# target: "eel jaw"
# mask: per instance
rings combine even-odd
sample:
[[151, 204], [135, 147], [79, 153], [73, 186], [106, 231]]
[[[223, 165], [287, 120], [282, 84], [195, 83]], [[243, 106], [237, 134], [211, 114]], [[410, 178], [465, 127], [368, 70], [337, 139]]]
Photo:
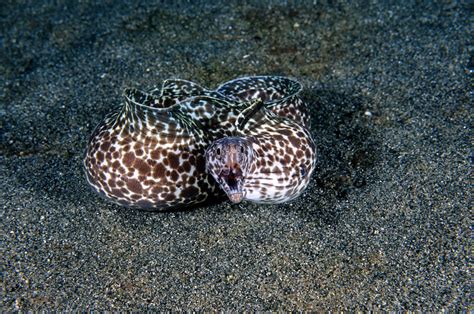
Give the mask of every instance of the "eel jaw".
[[226, 168], [222, 169], [218, 176], [218, 181], [223, 189], [226, 193], [232, 203], [240, 203], [244, 197], [243, 188], [244, 178], [240, 167], [237, 163], [231, 167]]

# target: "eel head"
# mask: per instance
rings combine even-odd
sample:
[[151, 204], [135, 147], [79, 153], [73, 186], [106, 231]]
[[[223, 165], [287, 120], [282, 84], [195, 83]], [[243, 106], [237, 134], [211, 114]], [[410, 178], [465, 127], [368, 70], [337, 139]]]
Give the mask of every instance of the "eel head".
[[255, 152], [250, 141], [242, 137], [225, 137], [213, 142], [206, 151], [206, 170], [211, 174], [233, 203], [238, 203], [242, 201], [245, 196], [244, 185], [245, 179], [249, 172], [252, 164], [255, 158]]

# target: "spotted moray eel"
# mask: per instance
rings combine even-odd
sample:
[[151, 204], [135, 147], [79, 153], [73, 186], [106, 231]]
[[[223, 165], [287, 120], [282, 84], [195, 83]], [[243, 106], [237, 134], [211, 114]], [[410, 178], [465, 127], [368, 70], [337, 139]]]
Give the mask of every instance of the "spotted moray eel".
[[294, 120], [279, 116], [267, 108], [261, 100], [257, 100], [249, 107], [245, 109], [237, 119], [235, 136], [221, 138], [213, 142], [206, 151], [206, 167], [233, 203], [238, 203], [245, 200], [261, 203], [282, 203], [293, 199], [302, 193], [306, 187], [315, 167], [316, 157], [316, 147], [308, 130], [303, 126]]
[[[110, 114], [97, 126], [89, 140], [84, 159], [84, 166], [88, 182], [100, 195], [120, 205], [150, 210], [164, 210], [189, 207], [223, 195], [223, 190], [233, 201], [248, 200], [266, 202], [281, 202], [296, 196], [306, 184], [315, 164], [301, 162], [299, 148], [293, 137], [303, 136], [298, 143], [314, 147], [311, 137], [305, 129], [310, 123], [305, 105], [299, 97], [301, 86], [298, 82], [282, 77], [271, 77], [263, 76], [242, 78], [225, 83], [214, 90], [209, 90], [186, 80], [166, 80], [160, 88], [147, 93], [134, 89], [124, 90], [125, 102], [120, 111]], [[224, 177], [222, 172], [218, 172], [219, 158], [214, 159], [215, 148], [226, 140], [238, 142], [240, 146], [248, 148], [254, 158], [249, 161], [248, 165], [243, 162], [230, 168], [229, 174], [242, 182], [241, 198], [237, 197], [233, 185], [229, 191], [229, 177]], [[277, 136], [275, 153], [282, 155], [282, 149], [293, 158], [284, 160], [283, 172], [276, 176], [265, 170], [272, 160], [277, 167], [282, 160], [278, 158], [269, 159], [261, 154], [260, 148], [264, 149], [268, 136]], [[285, 186], [293, 192], [281, 191], [273, 193], [266, 186], [271, 182], [262, 178], [255, 182], [255, 176], [246, 178], [247, 172], [264, 164], [262, 173], [275, 178], [278, 187]], [[300, 177], [286, 170], [295, 163]], [[284, 139], [291, 132], [293, 141], [289, 141], [291, 148]], [[315, 161], [315, 156], [305, 152], [306, 158]], [[261, 189], [250, 188], [257, 183], [261, 181]], [[283, 178], [285, 172], [292, 178], [287, 180]], [[236, 176], [237, 166], [242, 176]], [[276, 128], [282, 129], [270, 135]], [[223, 145], [222, 151], [230, 146]], [[284, 184], [277, 183], [282, 178]]]

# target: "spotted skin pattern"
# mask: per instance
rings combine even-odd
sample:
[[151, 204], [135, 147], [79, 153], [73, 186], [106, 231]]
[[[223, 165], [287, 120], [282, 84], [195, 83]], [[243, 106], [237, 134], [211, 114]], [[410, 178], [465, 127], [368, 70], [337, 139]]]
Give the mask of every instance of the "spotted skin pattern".
[[272, 76], [256, 76], [240, 78], [224, 83], [215, 90], [230, 99], [247, 102], [259, 99], [265, 103], [266, 108], [272, 111], [277, 115], [288, 118], [299, 123], [309, 129], [310, 127], [310, 116], [308, 111], [306, 105], [300, 97], [302, 86], [299, 82], [286, 77]]
[[314, 170], [316, 162], [316, 147], [311, 135], [306, 128], [291, 119], [279, 116], [270, 110], [260, 101], [255, 101], [253, 105], [243, 111], [237, 120], [237, 126], [236, 136], [222, 138], [212, 143], [206, 151], [206, 169], [216, 180], [232, 202], [237, 203], [246, 200], [261, 203], [280, 203], [292, 200], [304, 191]]
[[[206, 96], [191, 97], [179, 103], [180, 97], [166, 95], [158, 97], [129, 88], [124, 93], [126, 100], [121, 112], [110, 115], [97, 127], [90, 139], [84, 160], [84, 164], [88, 181], [98, 193], [121, 205], [151, 210], [162, 210], [185, 207], [203, 202], [210, 197], [222, 194], [212, 178], [205, 171], [204, 151], [212, 140], [225, 135], [220, 129], [224, 128], [232, 113], [236, 114], [240, 109], [229, 110], [232, 106], [219, 100]], [[214, 123], [215, 127], [208, 132], [203, 131]], [[218, 119], [225, 121], [220, 126]]]
[[[224, 195], [220, 185], [216, 183], [214, 178], [206, 169], [206, 149], [215, 141], [237, 135], [245, 136], [249, 135], [253, 143], [251, 147], [255, 152], [260, 152], [259, 147], [253, 139], [256, 132], [267, 132], [264, 126], [254, 124], [267, 123], [270, 128], [273, 124], [260, 119], [258, 114], [261, 110], [255, 110], [255, 102], [265, 103], [265, 113], [275, 117], [286, 117], [286, 120], [301, 123], [307, 120], [307, 114], [297, 115], [305, 112], [304, 104], [297, 95], [302, 87], [295, 81], [279, 77], [255, 77], [238, 79], [222, 85], [215, 91], [206, 89], [192, 82], [174, 79], [164, 81], [162, 87], [146, 93], [135, 89], [128, 89], [124, 91], [125, 102], [121, 110], [107, 116], [97, 127], [90, 138], [85, 155], [84, 164], [87, 179], [89, 183], [99, 194], [120, 205], [148, 210], [164, 210], [188, 207]], [[248, 176], [246, 193], [249, 200], [255, 199], [249, 185], [252, 181]], [[261, 161], [255, 167], [266, 166]], [[261, 141], [265, 138], [264, 134], [260, 134]], [[249, 130], [256, 126], [255, 130]]]

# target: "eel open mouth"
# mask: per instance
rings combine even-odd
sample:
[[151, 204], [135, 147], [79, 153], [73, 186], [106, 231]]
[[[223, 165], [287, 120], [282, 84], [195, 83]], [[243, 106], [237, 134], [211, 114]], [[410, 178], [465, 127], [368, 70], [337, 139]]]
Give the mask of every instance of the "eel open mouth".
[[242, 189], [241, 188], [243, 179], [242, 172], [238, 166], [237, 167], [229, 169], [228, 168], [221, 171], [220, 175], [223, 180], [227, 186], [227, 190], [226, 188], [225, 191], [229, 198], [233, 203], [238, 203], [242, 201], [243, 197]]

